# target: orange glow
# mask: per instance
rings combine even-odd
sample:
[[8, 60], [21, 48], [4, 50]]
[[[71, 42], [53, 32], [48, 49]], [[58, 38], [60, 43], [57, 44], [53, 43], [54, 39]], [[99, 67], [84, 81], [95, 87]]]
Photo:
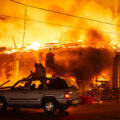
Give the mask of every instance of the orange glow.
[[93, 80], [93, 84], [101, 85], [103, 81], [104, 82], [110, 82], [111, 80], [111, 76], [109, 72], [108, 71], [104, 71], [99, 75], [94, 77]]
[[[76, 29], [68, 28], [69, 27], [56, 26], [47, 24], [43, 24], [38, 22], [31, 21], [27, 21], [26, 26], [26, 30], [24, 46], [28, 49], [27, 50], [33, 49], [34, 50], [38, 50], [41, 46], [45, 46], [46, 43], [54, 43], [65, 44], [73, 42], [78, 42], [82, 46], [91, 46], [97, 48], [102, 48], [119, 49], [120, 44], [119, 35], [119, 30], [118, 26], [101, 23], [82, 19], [76, 19], [76, 18], [49, 12], [42, 11], [37, 9], [29, 8], [28, 6], [27, 11], [27, 18], [36, 20], [40, 20], [45, 22], [49, 22], [57, 24], [72, 26], [76, 27], [85, 28], [89, 30]], [[39, 1], [35, 0], [34, 2], [32, 1], [28, 1], [22, 0], [21, 2], [25, 3], [30, 5], [43, 7], [48, 9], [75, 15], [85, 17], [91, 19], [95, 18], [94, 19], [114, 24], [118, 24], [120, 19], [119, 16], [114, 17], [113, 6], [111, 9], [111, 1], [108, 3], [102, 0], [100, 4], [97, 0], [91, 1], [88, 0], [79, 2], [73, 1], [75, 0], [66, 1], [64, 5], [63, 4], [63, 0], [61, 1], [55, 1], [51, 2], [47, 0], [47, 2]], [[23, 28], [24, 23], [23, 25], [24, 20], [15, 19], [11, 18], [6, 18], [5, 21], [2, 19], [0, 20], [1, 30], [2, 37], [0, 37], [0, 41], [5, 41], [0, 43], [2, 44], [0, 45], [13, 48], [13, 42], [12, 40], [14, 36], [17, 46], [22, 46]], [[6, 2], [2, 2], [1, 5], [4, 6], [8, 6], [5, 10], [1, 8], [1, 12], [4, 14], [15, 17], [19, 17], [23, 18], [24, 14], [24, 7], [22, 6], [9, 1], [8, 3]], [[73, 46], [69, 46], [69, 48], [71, 48], [75, 47], [74, 44]], [[108, 7], [105, 7], [104, 4], [108, 4]], [[109, 34], [109, 31], [116, 34]], [[108, 32], [108, 33], [103, 32], [105, 31]], [[97, 34], [97, 38], [95, 37]], [[85, 4], [85, 6], [82, 5]]]
[[25, 47], [29, 50], [39, 50], [41, 46], [40, 44], [35, 41], [31, 44], [32, 45]]
[[[67, 49], [72, 48], [70, 49], [77, 48], [84, 48], [89, 47], [98, 48], [96, 49], [102, 48], [113, 51], [117, 51], [120, 52], [120, 37], [119, 30], [120, 32], [120, 27], [116, 25], [112, 25], [91, 21], [67, 16], [49, 12], [27, 7], [27, 19], [31, 19], [33, 20], [47, 22], [49, 23], [60, 24], [61, 26], [58, 25], [44, 24], [40, 22], [30, 21], [26, 21], [26, 27], [25, 34], [24, 47], [22, 48], [23, 39], [24, 17], [24, 6], [18, 5], [8, 0], [5, 1], [7, 2], [1, 1], [0, 5], [1, 9], [1, 14], [10, 16], [23, 18], [23, 20], [21, 19], [17, 19], [5, 17], [7, 19], [0, 19], [0, 40], [1, 46], [5, 46], [8, 49], [1, 53], [4, 54], [9, 54], [22, 52], [22, 53], [26, 52], [37, 51], [36, 52], [41, 49], [44, 50], [49, 50], [49, 48], [69, 48]], [[56, 0], [51, 2], [51, 0], [44, 1], [42, 0], [33, 0], [35, 1], [22, 0], [21, 2], [27, 3], [27, 4], [40, 7], [45, 8], [56, 11], [66, 13], [83, 17], [90, 19], [94, 19], [115, 24], [119, 24], [120, 22], [120, 16], [114, 16], [114, 8], [113, 1], [109, 1], [109, 4], [107, 1], [101, 0], [101, 2], [98, 2], [98, 0], [94, 0], [92, 1], [88, 0], [82, 1], [71, 0], [67, 1], [61, 0], [60, 1]], [[71, 75], [66, 75], [70, 84], [74, 85], [78, 87], [75, 78], [70, 76]], [[98, 80], [104, 81], [106, 78], [102, 78], [103, 73], [100, 74], [102, 75], [98, 76]], [[38, 56], [39, 55], [34, 55], [37, 56], [35, 61], [37, 62], [43, 60], [43, 58], [42, 57], [39, 61]], [[13, 43], [13, 37], [14, 37], [16, 43], [17, 49]], [[72, 26], [75, 28], [64, 27], [65, 25], [68, 26]], [[83, 29], [74, 29], [76, 28], [85, 28]], [[22, 75], [18, 77], [20, 78], [24, 77]], [[108, 76], [107, 80], [111, 80]], [[46, 75], [51, 77], [51, 74]], [[98, 81], [97, 84], [101, 84]], [[7, 7], [2, 7], [5, 6]], [[116, 34], [111, 34], [114, 33]], [[60, 58], [55, 58], [58, 59]], [[22, 74], [25, 75], [27, 74]], [[94, 80], [93, 81], [96, 83]]]

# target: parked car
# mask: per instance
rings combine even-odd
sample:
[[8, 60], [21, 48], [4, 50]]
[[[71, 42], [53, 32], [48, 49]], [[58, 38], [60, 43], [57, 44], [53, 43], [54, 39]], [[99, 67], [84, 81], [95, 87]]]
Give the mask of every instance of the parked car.
[[43, 108], [45, 112], [49, 113], [53, 113], [58, 109], [61, 111], [63, 111], [67, 109], [69, 107], [74, 105], [78, 105], [80, 102], [79, 97], [79, 93], [77, 88], [72, 86], [73, 87], [69, 87], [65, 80], [57, 77], [46, 77], [47, 89], [41, 84], [41, 80], [37, 79], [33, 80], [25, 79], [21, 80], [16, 83], [11, 87], [5, 88], [0, 88], [0, 111], [5, 111], [8, 106], [15, 108], [24, 108]]

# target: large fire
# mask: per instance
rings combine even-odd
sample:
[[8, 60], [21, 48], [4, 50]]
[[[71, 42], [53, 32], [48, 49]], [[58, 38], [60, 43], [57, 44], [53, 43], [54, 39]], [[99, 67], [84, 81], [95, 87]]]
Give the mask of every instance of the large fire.
[[[117, 45], [118, 47], [120, 43], [119, 38], [119, 26], [117, 26], [119, 23], [119, 15], [115, 16], [114, 7], [115, 7], [112, 1], [106, 2], [102, 0], [91, 0], [93, 1], [87, 0], [83, 1], [75, 0], [66, 1], [64, 5], [63, 4], [64, 0], [50, 2], [52, 1], [48, 0], [44, 2], [41, 0], [28, 1], [22, 0], [20, 2], [35, 6], [44, 8], [56, 11], [70, 14], [83, 17], [86, 18], [93, 19], [100, 21], [104, 21], [105, 23], [97, 22], [84, 19], [81, 19], [55, 13], [43, 11], [35, 8], [27, 7], [27, 19], [34, 20], [35, 20], [58, 24], [71, 26], [76, 27], [72, 29], [68, 27], [58, 26], [51, 25], [33, 21], [27, 21], [26, 24], [26, 30], [25, 41], [24, 46], [28, 46], [33, 43], [34, 43], [34, 41], [43, 46], [47, 43], [52, 43], [57, 40], [59, 43], [63, 43], [76, 42], [80, 40], [82, 40], [86, 44], [91, 45], [95, 45], [95, 47], [104, 47], [107, 45], [105, 44], [112, 46]], [[12, 39], [15, 38], [16, 43], [18, 46], [22, 46], [22, 38], [24, 23], [24, 10], [24, 6], [15, 3], [10, 1], [10, 0], [3, 1], [1, 0], [0, 24], [1, 28], [1, 34], [0, 36], [1, 46], [14, 47]], [[92, 38], [88, 42], [88, 38], [90, 35], [90, 38], [93, 33], [96, 38], [96, 39]], [[101, 38], [100, 39], [99, 43], [102, 42], [99, 46], [95, 42], [97, 41], [97, 37]], [[23, 19], [15, 19], [15, 17], [23, 18]], [[12, 17], [6, 17], [3, 15], [10, 16]], [[76, 28], [83, 28], [85, 29], [75, 29]], [[106, 23], [110, 23], [112, 24], [104, 24]], [[113, 24], [115, 25], [110, 25]]]
[[[25, 6], [15, 3], [9, 0], [5, 1], [1, 0], [0, 8], [1, 6], [0, 17], [0, 31], [1, 55], [1, 62], [5, 60], [2, 57], [5, 53], [15, 60], [13, 70], [16, 73], [12, 73], [11, 77], [7, 76], [7, 80], [9, 78], [13, 79], [13, 83], [18, 79], [22, 78], [24, 76], [28, 75], [30, 70], [33, 69], [34, 62], [45, 62], [45, 55], [49, 50], [50, 47], [55, 55], [55, 63], [53, 67], [47, 69], [48, 73], [66, 77], [70, 78], [71, 84], [76, 84], [75, 81], [76, 79], [78, 84], [80, 84], [82, 80], [86, 80], [95, 82], [94, 79], [95, 77], [101, 75], [105, 70], [105, 74], [110, 74], [114, 55], [114, 51], [119, 52], [120, 48], [120, 42], [119, 38], [120, 34], [119, 32], [120, 28], [119, 22], [120, 22], [119, 10], [119, 4], [115, 6], [112, 1], [96, 0], [86, 0], [82, 1], [76, 0], [68, 0], [70, 1], [58, 0], [54, 1], [48, 0], [45, 1], [41, 0], [30, 0], [32, 1], [24, 0], [18, 1], [25, 4], [47, 9], [51, 10], [72, 15], [78, 16], [79, 17], [74, 17], [56, 13], [52, 12], [45, 11], [35, 8], [27, 7], [26, 12], [26, 25], [24, 17], [25, 11]], [[7, 62], [7, 58], [6, 58], [3, 66], [1, 79], [2, 78], [6, 79], [6, 70], [4, 67]], [[23, 32], [24, 34], [24, 43], [23, 40]], [[3, 45], [7, 49], [3, 49]], [[108, 78], [110, 81], [111, 79], [109, 76]], [[12, 41], [14, 37], [14, 42]]]

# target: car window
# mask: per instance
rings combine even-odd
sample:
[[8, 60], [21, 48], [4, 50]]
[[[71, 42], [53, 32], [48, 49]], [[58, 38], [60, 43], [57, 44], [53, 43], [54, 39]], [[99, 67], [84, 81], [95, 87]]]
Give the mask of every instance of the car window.
[[28, 88], [29, 84], [28, 81], [21, 81], [17, 83], [14, 87], [14, 89], [23, 89]]
[[64, 89], [68, 88], [68, 86], [66, 82], [64, 81], [66, 80], [60, 79], [51, 79], [47, 80], [46, 84], [47, 82], [47, 87], [51, 89]]
[[42, 89], [43, 87], [40, 80], [36, 80], [32, 81], [30, 87], [31, 85], [31, 89]]

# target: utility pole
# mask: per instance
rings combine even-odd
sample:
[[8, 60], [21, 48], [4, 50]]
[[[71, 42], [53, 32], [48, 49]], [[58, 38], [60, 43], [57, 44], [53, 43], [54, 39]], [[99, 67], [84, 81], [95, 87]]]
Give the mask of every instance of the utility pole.
[[27, 15], [27, 5], [26, 4], [22, 4], [16, 1], [12, 0], [9, 1], [14, 2], [15, 2], [15, 3], [23, 5], [25, 7], [24, 14], [24, 27], [23, 36], [22, 49], [24, 48], [25, 35], [26, 31], [26, 27]]
[[23, 36], [22, 49], [24, 48], [25, 35], [26, 31], [26, 24], [27, 12], [27, 6], [25, 6], [24, 17], [24, 27]]

